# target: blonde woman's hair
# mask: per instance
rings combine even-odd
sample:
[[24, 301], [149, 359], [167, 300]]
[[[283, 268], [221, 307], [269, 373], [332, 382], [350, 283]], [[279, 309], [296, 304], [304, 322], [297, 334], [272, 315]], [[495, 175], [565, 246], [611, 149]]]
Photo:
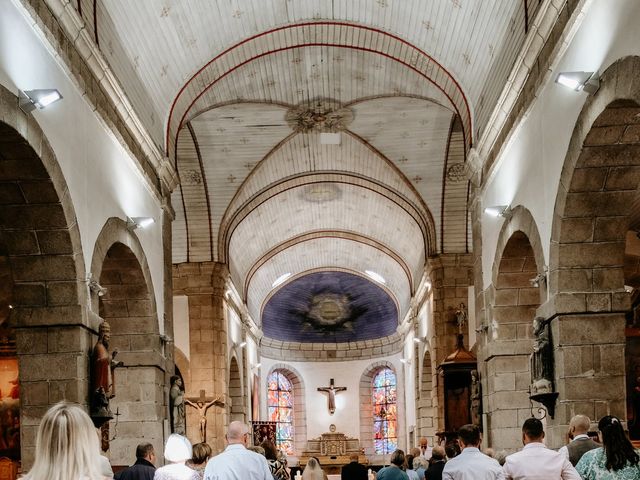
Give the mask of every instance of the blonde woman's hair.
[[99, 471], [99, 444], [96, 430], [89, 416], [79, 405], [65, 402], [61, 402], [51, 407], [45, 414], [39, 426], [36, 441], [35, 462], [28, 474], [23, 479], [27, 480], [62, 480], [99, 479], [103, 478]]

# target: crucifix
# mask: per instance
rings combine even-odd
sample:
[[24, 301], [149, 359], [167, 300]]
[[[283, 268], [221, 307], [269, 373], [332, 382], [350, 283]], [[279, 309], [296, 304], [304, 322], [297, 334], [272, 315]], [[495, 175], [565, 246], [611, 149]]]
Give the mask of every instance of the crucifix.
[[199, 422], [201, 442], [206, 442], [206, 425], [207, 423], [206, 412], [210, 406], [215, 405], [221, 407], [226, 406], [222, 395], [215, 398], [205, 396], [205, 390], [200, 390], [200, 394], [199, 397], [189, 397], [185, 398], [185, 403], [197, 410], [200, 417]]
[[318, 387], [317, 390], [323, 392], [328, 393], [328, 406], [330, 415], [334, 414], [336, 408], [335, 403], [335, 397], [336, 393], [347, 390], [347, 387], [334, 387], [334, 378], [331, 378], [329, 387]]

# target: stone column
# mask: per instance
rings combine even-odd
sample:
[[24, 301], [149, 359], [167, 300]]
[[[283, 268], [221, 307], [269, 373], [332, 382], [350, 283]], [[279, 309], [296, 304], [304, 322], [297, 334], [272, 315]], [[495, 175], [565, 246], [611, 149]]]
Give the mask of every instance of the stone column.
[[[455, 324], [455, 312], [461, 303], [468, 304], [468, 288], [472, 283], [472, 254], [443, 254], [436, 257], [430, 258], [427, 265], [427, 271], [432, 284], [433, 296], [433, 330], [429, 339], [432, 365], [432, 402], [436, 431], [444, 431], [444, 386], [441, 378], [437, 372], [437, 367], [456, 347], [456, 337], [458, 330]], [[465, 331], [465, 344], [468, 348], [468, 335]]]
[[[225, 284], [229, 274], [225, 264], [213, 262], [185, 263], [173, 266], [173, 287], [175, 295], [184, 295], [188, 296], [190, 340], [190, 366], [191, 378], [185, 386], [186, 397], [197, 397], [202, 389], [209, 396], [228, 395], [227, 368], [227, 325], [224, 312], [224, 304]], [[212, 406], [207, 410], [207, 441], [212, 447], [215, 453], [225, 449], [224, 437], [227, 420], [226, 409]], [[199, 425], [199, 416], [194, 408], [187, 406], [187, 435], [194, 444], [200, 442]]]

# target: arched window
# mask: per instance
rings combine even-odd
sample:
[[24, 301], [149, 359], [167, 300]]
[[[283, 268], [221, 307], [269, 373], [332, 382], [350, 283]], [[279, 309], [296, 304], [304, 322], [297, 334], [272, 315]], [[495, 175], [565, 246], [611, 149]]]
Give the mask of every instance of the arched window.
[[268, 416], [270, 421], [276, 422], [276, 441], [277, 447], [289, 454], [293, 454], [293, 407], [294, 403], [293, 388], [289, 379], [280, 371], [276, 370], [270, 374], [267, 380], [268, 386]]
[[378, 371], [373, 379], [372, 390], [374, 433], [374, 449], [376, 454], [385, 454], [393, 452], [397, 447], [397, 406], [396, 375], [391, 369], [385, 367]]

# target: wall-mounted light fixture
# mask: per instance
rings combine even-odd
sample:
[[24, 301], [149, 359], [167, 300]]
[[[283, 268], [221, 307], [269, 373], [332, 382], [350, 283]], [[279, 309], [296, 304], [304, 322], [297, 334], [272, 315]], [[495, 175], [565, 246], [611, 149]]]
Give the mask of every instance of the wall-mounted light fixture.
[[150, 217], [127, 217], [126, 225], [130, 230], [134, 230], [138, 228], [146, 228], [154, 224], [155, 222], [154, 218]]
[[253, 365], [252, 370], [259, 370], [261, 367], [261, 363], [256, 363], [258, 364]]
[[502, 217], [507, 218], [511, 213], [511, 209], [509, 205], [500, 205], [496, 206], [492, 206], [484, 208], [484, 213], [493, 217]]
[[406, 358], [402, 358], [401, 357], [400, 362], [406, 365], [410, 365], [411, 364], [411, 360]]
[[88, 282], [88, 286], [91, 292], [96, 294], [100, 297], [104, 296], [107, 292], [107, 288], [101, 286], [96, 280], [89, 277]]
[[489, 326], [485, 324], [483, 324], [476, 328], [475, 331], [477, 333], [487, 333], [489, 328]]
[[240, 348], [242, 348], [246, 347], [247, 343], [246, 341], [243, 341], [238, 344], [239, 349]]
[[540, 287], [540, 285], [546, 281], [546, 273], [538, 273], [535, 277], [529, 280], [529, 282], [532, 286], [532, 287], [536, 288]]
[[414, 343], [418, 344], [427, 342], [425, 337], [414, 337], [413, 339]]
[[63, 98], [59, 91], [56, 89], [34, 89], [36, 90], [19, 91], [19, 108], [25, 113], [29, 113], [36, 109], [43, 109], [59, 100]]
[[575, 72], [560, 72], [556, 78], [555, 82], [559, 84], [575, 91], [584, 91], [590, 94], [595, 94], [598, 90], [600, 85], [599, 82], [599, 77], [597, 72], [591, 72], [577, 71]]

